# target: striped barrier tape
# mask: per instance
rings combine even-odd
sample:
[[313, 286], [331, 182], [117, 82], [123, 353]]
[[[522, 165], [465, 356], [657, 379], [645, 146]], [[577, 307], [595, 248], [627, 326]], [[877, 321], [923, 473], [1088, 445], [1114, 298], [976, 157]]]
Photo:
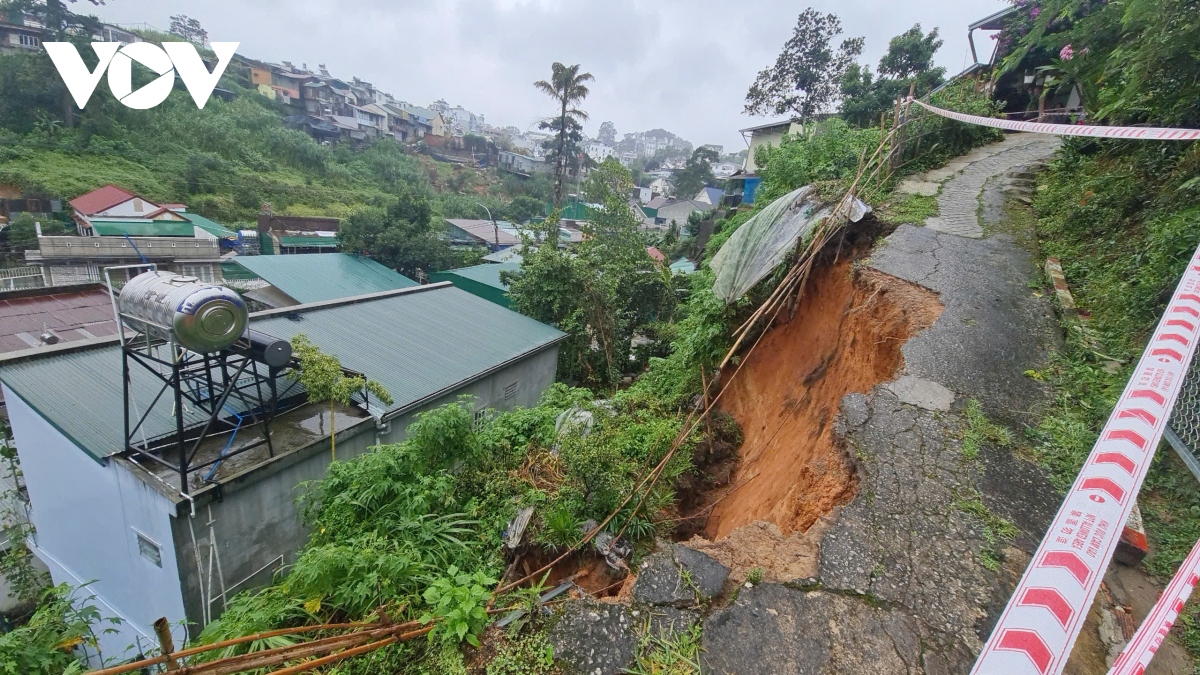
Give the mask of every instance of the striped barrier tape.
[[1200, 541], [1198, 541], [1170, 583], [1109, 671], [1109, 675], [1143, 675], [1151, 660], [1168, 633], [1200, 578]]
[[1067, 136], [1076, 136], [1102, 138], [1116, 138], [1140, 140], [1173, 140], [1184, 141], [1200, 139], [1200, 129], [1180, 129], [1149, 127], [1131, 127], [1097, 126], [1043, 123], [1000, 119], [966, 114], [945, 110], [925, 103], [913, 98], [912, 102], [936, 114], [962, 122], [1007, 130]]
[[1160, 441], [1200, 337], [1200, 249], [1197, 249], [1133, 374], [1075, 482], [971, 671], [975, 675], [1060, 674], [1074, 645]]

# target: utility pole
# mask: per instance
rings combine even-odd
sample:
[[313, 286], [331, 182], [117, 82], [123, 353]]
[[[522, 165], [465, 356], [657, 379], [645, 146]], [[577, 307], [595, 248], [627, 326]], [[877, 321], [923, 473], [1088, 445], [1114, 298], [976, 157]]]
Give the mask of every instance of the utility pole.
[[497, 250], [499, 250], [499, 239], [498, 235], [499, 231], [497, 222], [488, 208], [481, 203], [477, 203], [477, 205], [484, 209], [487, 213], [494, 226], [494, 237], [495, 239], [494, 244]]

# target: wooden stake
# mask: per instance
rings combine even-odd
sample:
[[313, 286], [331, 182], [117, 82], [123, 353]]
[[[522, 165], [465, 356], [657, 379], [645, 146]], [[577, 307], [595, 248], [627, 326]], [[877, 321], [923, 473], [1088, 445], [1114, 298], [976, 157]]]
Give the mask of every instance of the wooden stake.
[[170, 625], [168, 621], [165, 617], [161, 617], [153, 622], [153, 627], [159, 642], [162, 655], [166, 658], [166, 671], [178, 670], [179, 666], [178, 662], [172, 655], [174, 651], [173, 639], [170, 630]]
[[710, 445], [710, 450], [713, 442], [713, 434], [711, 424], [710, 405], [708, 391], [708, 384], [703, 364], [699, 366], [702, 382], [702, 389], [704, 408], [704, 415], [706, 426], [707, 438]]

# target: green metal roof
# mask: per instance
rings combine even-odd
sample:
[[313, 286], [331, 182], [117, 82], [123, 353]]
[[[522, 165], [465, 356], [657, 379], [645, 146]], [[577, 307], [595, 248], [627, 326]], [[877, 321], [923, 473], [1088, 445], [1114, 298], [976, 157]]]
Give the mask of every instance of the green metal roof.
[[[343, 366], [380, 381], [393, 397], [393, 414], [431, 402], [501, 366], [554, 344], [565, 336], [562, 332], [451, 286], [425, 287], [394, 291], [387, 296], [305, 307], [301, 306], [252, 314], [250, 327], [287, 340], [302, 332], [324, 351], [338, 356]], [[96, 460], [120, 452], [123, 447], [121, 365], [119, 346], [114, 343], [0, 364], [0, 381]], [[147, 437], [154, 438], [174, 433], [170, 397], [165, 396], [153, 408], [145, 424]], [[139, 404], [146, 407], [161, 384], [141, 367], [132, 367], [130, 373]], [[204, 422], [196, 412], [185, 408], [188, 425]]]
[[454, 281], [454, 277], [459, 277], [505, 291], [507, 291], [507, 285], [501, 282], [500, 275], [501, 271], [515, 272], [520, 270], [520, 263], [486, 263], [474, 266], [449, 270], [432, 274], [431, 279], [438, 281], [445, 280]]
[[306, 254], [258, 256], [239, 256], [232, 260], [301, 303], [307, 303], [338, 299], [414, 286], [416, 282], [372, 260], [343, 253], [314, 253]]
[[695, 272], [696, 268], [695, 264], [686, 258], [681, 258], [670, 265], [669, 269], [674, 273], [689, 275]]
[[95, 233], [100, 236], [169, 236], [192, 237], [195, 233], [195, 227], [191, 222], [167, 220], [120, 220], [94, 219], [89, 221]]
[[181, 212], [177, 215], [181, 215], [194, 225], [219, 238], [236, 238], [238, 233], [216, 222], [197, 214], [185, 212]]
[[196, 226], [218, 238], [237, 237], [236, 233], [215, 222], [197, 214], [179, 213], [186, 221], [163, 220], [112, 219], [94, 218], [88, 219], [95, 233], [100, 236], [170, 236], [193, 237]]
[[298, 247], [313, 248], [317, 247], [326, 248], [337, 248], [337, 239], [332, 237], [310, 236], [279, 236], [281, 246], [288, 247]]

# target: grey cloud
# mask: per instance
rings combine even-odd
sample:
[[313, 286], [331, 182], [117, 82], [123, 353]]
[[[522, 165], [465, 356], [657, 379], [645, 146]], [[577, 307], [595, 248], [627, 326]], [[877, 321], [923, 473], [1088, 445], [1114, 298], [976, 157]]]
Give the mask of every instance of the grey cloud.
[[[945, 44], [936, 59], [952, 74], [967, 65], [966, 25], [1005, 6], [1004, 0], [926, 0], [914, 3], [859, 0], [814, 0], [810, 2], [687, 0], [464, 0], [371, 2], [366, 0], [111, 0], [104, 7], [76, 6], [112, 22], [149, 24], [166, 29], [171, 14], [184, 13], [201, 21], [213, 40], [241, 41], [240, 54], [269, 60], [326, 65], [335, 75], [360, 77], [403, 99], [422, 106], [440, 98], [482, 114], [493, 124], [525, 127], [554, 112], [552, 102], [530, 84], [549, 75], [550, 62], [579, 63], [596, 77], [584, 107], [592, 116], [587, 129], [593, 133], [601, 121], [612, 120], [620, 133], [662, 127], [696, 143], [720, 143], [733, 150], [744, 146], [737, 129], [760, 122], [742, 115], [744, 93], [758, 71], [770, 64], [790, 34], [797, 14], [807, 5], [840, 15], [847, 36], [866, 36], [865, 63], [875, 65], [892, 37], [918, 22], [926, 29], [940, 27]], [[976, 44], [987, 50], [993, 44], [984, 38]]]

